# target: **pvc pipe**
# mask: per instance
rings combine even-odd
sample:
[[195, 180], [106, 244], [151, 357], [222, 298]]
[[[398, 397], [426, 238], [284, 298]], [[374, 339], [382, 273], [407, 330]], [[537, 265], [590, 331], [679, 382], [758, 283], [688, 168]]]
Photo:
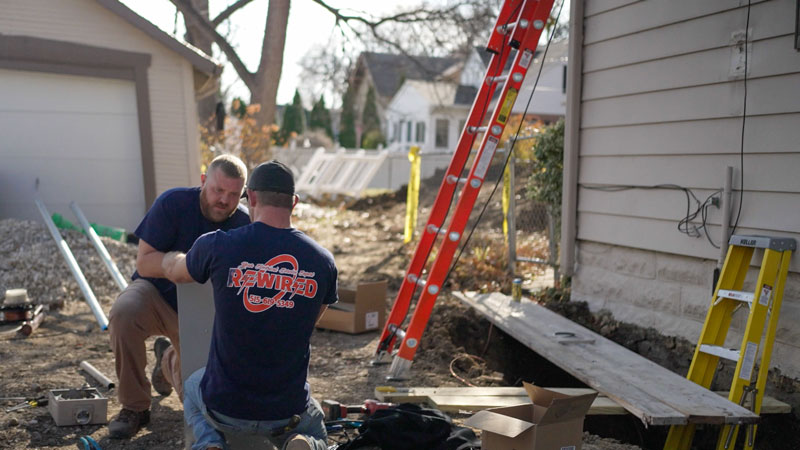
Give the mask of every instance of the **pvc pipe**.
[[92, 243], [100, 256], [112, 277], [121, 290], [124, 290], [128, 285], [124, 278], [118, 269], [104, 245], [95, 231], [91, 226], [77, 203], [74, 201], [70, 203], [70, 207]]
[[56, 244], [65, 260], [80, 288], [83, 294], [102, 330], [107, 330], [108, 326], [108, 320], [91, 289], [71, 251], [58, 230], [42, 201], [37, 196], [34, 200], [44, 220], [45, 224], [56, 242]]
[[560, 268], [564, 276], [571, 276], [574, 271], [576, 240], [577, 212], [578, 169], [581, 105], [581, 86], [582, 58], [584, 1], [571, 1], [570, 36], [568, 51], [567, 93], [567, 106], [565, 126], [563, 177], [561, 252], [560, 256], [561, 260]]
[[517, 230], [516, 217], [516, 200], [515, 157], [510, 139], [507, 144], [507, 149], [510, 154], [508, 167], [509, 175], [510, 194], [507, 218], [507, 227], [508, 233], [507, 237], [508, 255], [508, 270], [512, 275], [516, 275], [516, 263], [517, 259], [516, 248], [516, 234]]
[[732, 197], [732, 187], [733, 167], [727, 165], [726, 169], [721, 206], [723, 215], [721, 225], [720, 256], [717, 263], [717, 268], [721, 269], [727, 253], [730, 236], [731, 201]]
[[84, 370], [96, 380], [104, 387], [108, 389], [114, 388], [115, 385], [113, 381], [112, 381], [101, 372], [93, 366], [87, 361], [81, 361], [80, 368]]

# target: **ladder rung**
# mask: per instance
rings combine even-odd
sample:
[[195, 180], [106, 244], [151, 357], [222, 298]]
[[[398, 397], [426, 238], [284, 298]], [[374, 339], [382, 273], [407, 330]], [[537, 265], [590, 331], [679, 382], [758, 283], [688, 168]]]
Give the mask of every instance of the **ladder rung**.
[[401, 340], [404, 339], [405, 335], [406, 334], [404, 330], [400, 329], [397, 325], [391, 324], [389, 327], [390, 334], [391, 333], [398, 337], [397, 338]]
[[732, 290], [719, 290], [717, 296], [717, 301], [715, 304], [720, 302], [722, 298], [727, 298], [738, 301], [746, 303], [749, 305], [753, 302], [755, 295], [753, 292], [740, 291]]
[[409, 274], [407, 277], [407, 280], [412, 283], [422, 286], [425, 286], [426, 283], [425, 280], [420, 279], [419, 277], [413, 274]]
[[700, 351], [704, 353], [717, 356], [726, 359], [733, 361], [738, 361], [740, 353], [739, 350], [729, 349], [719, 346], [704, 344], [700, 344]]
[[468, 179], [467, 177], [458, 177], [454, 175], [449, 175], [446, 177], [446, 181], [451, 184], [458, 182], [459, 183], [466, 183]]
[[515, 29], [518, 24], [520, 29], [524, 29], [528, 27], [529, 23], [526, 19], [522, 19], [518, 22], [508, 23], [508, 24], [497, 26], [497, 32], [501, 34], [505, 34]]
[[442, 235], [446, 234], [446, 229], [441, 227], [438, 227], [432, 224], [427, 226], [427, 230], [432, 233], [438, 233]]
[[455, 231], [447, 233], [447, 229], [442, 227], [438, 227], [432, 224], [427, 226], [427, 231], [431, 233], [437, 233], [441, 235], [447, 235], [451, 241], [458, 241], [460, 238], [460, 233]]
[[471, 134], [484, 133], [488, 130], [488, 126], [475, 127], [477, 126], [470, 126], [468, 127], [467, 128], [467, 132]]

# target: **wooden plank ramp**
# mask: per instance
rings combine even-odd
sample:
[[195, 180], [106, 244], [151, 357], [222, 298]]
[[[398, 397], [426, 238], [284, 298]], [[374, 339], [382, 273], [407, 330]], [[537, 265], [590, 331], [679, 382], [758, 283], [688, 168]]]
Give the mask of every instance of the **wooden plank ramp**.
[[[455, 296], [482, 314], [499, 328], [570, 374], [616, 402], [647, 425], [684, 425], [688, 423], [733, 424], [758, 423], [760, 416], [619, 345], [539, 305], [527, 300], [515, 302], [508, 296], [498, 293], [481, 294], [455, 292]], [[562, 339], [565, 335], [574, 338], [574, 342]]]
[[[440, 410], [447, 412], [472, 411], [530, 403], [529, 398], [522, 387], [399, 387], [379, 387], [375, 389], [375, 398], [381, 401], [397, 403], [426, 403]], [[600, 393], [588, 410], [587, 415], [624, 415], [629, 413], [623, 407], [613, 400]], [[782, 414], [791, 412], [791, 406], [772, 397], [764, 396], [762, 404], [762, 414]], [[548, 388], [548, 390], [569, 395], [581, 395], [597, 391], [586, 388]], [[719, 396], [726, 397], [727, 392], [716, 392]]]

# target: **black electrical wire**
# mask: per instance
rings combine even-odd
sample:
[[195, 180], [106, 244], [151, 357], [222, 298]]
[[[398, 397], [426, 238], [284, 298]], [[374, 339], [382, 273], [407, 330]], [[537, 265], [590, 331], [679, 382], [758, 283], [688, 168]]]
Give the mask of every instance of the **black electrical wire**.
[[[513, 136], [513, 139], [504, 163], [503, 168], [507, 167], [523, 123], [542, 72], [549, 47], [556, 33], [556, 27], [566, 0], [562, 0], [554, 22], [555, 24], [548, 39], [542, 56], [537, 75], [520, 122], [516, 131]], [[465, 248], [467, 247], [472, 235], [486, 210], [502, 179], [503, 178], [499, 176], [488, 198], [484, 204], [477, 218], [473, 224], [464, 242], [449, 269], [442, 283], [446, 281], [456, 266]]]
[[[647, 190], [663, 189], [670, 190], [679, 190], [683, 191], [686, 197], [687, 203], [686, 215], [678, 222], [678, 231], [691, 237], [701, 237], [705, 235], [711, 245], [715, 248], [720, 248], [713, 241], [708, 233], [707, 224], [707, 208], [713, 205], [713, 197], [722, 191], [717, 190], [708, 195], [702, 203], [691, 189], [681, 186], [673, 184], [659, 184], [648, 186], [626, 185], [583, 185], [583, 189], [595, 190], [607, 192], [617, 192], [636, 189]], [[699, 216], [701, 217], [701, 223], [699, 227], [690, 223]], [[693, 211], [691, 207], [693, 199], [696, 206]]]
[[741, 131], [740, 144], [740, 197], [736, 218], [730, 234], [734, 235], [739, 222], [743, 201], [744, 187], [744, 147], [745, 129], [747, 113], [747, 82], [748, 60], [748, 40], [751, 5], [751, 0], [748, 0], [746, 19], [744, 47], [744, 71], [743, 86], [744, 90], [743, 97], [743, 107]]

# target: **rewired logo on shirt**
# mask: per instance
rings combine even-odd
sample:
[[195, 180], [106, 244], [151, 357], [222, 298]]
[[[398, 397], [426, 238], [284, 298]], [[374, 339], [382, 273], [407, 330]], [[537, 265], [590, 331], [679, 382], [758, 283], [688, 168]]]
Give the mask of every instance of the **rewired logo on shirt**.
[[[316, 273], [299, 270], [296, 258], [288, 254], [282, 254], [271, 259], [265, 263], [254, 264], [246, 261], [241, 262], [238, 267], [229, 269], [227, 287], [239, 288], [236, 295], [242, 295], [244, 307], [249, 311], [255, 313], [262, 312], [274, 306], [281, 308], [294, 308], [293, 298], [297, 295], [313, 299], [318, 290], [318, 284], [313, 278]], [[278, 290], [274, 296], [261, 296], [249, 293], [250, 288]]]

